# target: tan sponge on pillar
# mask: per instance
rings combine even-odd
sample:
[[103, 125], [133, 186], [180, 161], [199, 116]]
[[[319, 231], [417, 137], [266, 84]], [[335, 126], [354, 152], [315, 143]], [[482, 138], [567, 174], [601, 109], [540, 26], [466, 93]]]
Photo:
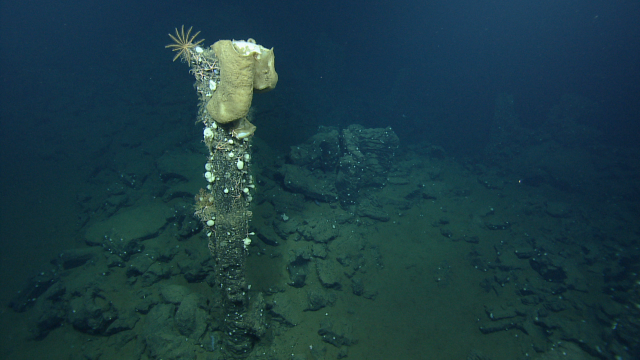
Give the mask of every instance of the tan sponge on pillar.
[[274, 65], [274, 58], [273, 49], [267, 49], [255, 43], [253, 39], [245, 41], [239, 41], [221, 40], [215, 43], [212, 47], [219, 61], [220, 73], [220, 82], [207, 105], [207, 110], [214, 120], [223, 124], [240, 119], [246, 116], [250, 107], [254, 89], [261, 91], [267, 91], [275, 88], [278, 78]]
[[245, 117], [248, 112], [251, 104], [253, 92], [253, 80], [255, 64], [255, 60], [252, 54], [245, 55], [237, 52], [231, 40], [219, 40], [212, 47], [218, 59], [220, 68], [220, 82], [207, 105], [207, 110], [214, 120], [223, 124]]
[[273, 49], [268, 49], [262, 48], [263, 50], [260, 54], [256, 54], [256, 62], [254, 74], [254, 89], [260, 92], [265, 92], [274, 89], [278, 80], [278, 75], [275, 70], [275, 58]]

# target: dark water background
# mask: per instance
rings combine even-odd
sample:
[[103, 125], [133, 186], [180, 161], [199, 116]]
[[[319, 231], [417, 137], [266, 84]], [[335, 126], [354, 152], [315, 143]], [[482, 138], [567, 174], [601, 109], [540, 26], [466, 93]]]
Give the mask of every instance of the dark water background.
[[[26, 127], [32, 131], [26, 140], [37, 138], [39, 122], [55, 122], [60, 133], [49, 134], [49, 138], [63, 137], [70, 125], [90, 127], [96, 113], [123, 101], [167, 102], [167, 92], [174, 91], [195, 102], [185, 91], [190, 80], [180, 76], [183, 69], [167, 60], [171, 56], [163, 46], [169, 41], [165, 34], [180, 25], [194, 26], [209, 43], [222, 38], [256, 38], [258, 42], [277, 49], [278, 65], [282, 79], [282, 97], [295, 92], [287, 106], [316, 113], [301, 126], [357, 122], [370, 126], [393, 125], [406, 143], [424, 138], [466, 155], [483, 146], [491, 130], [494, 102], [497, 93], [513, 94], [523, 123], [531, 127], [539, 126], [563, 94], [576, 93], [598, 104], [599, 113], [583, 121], [599, 129], [606, 143], [635, 145], [639, 128], [637, 119], [639, 72], [638, 58], [639, 4], [633, 1], [503, 1], [481, 2], [459, 1], [435, 2], [312, 2], [308, 4], [271, 1], [253, 2], [49, 2], [27, 1], [2, 4], [2, 42], [3, 137], [24, 136]], [[25, 153], [17, 148], [36, 145], [3, 140], [3, 154]], [[75, 118], [56, 116], [55, 109], [74, 110]]]
[[281, 127], [259, 122], [257, 135], [279, 151], [306, 140], [321, 124], [342, 127], [355, 123], [370, 127], [393, 126], [403, 146], [425, 141], [444, 147], [450, 155], [480, 161], [497, 125], [493, 122], [498, 95], [511, 94], [522, 127], [537, 131], [544, 127], [551, 111], [567, 94], [584, 100], [591, 109], [574, 124], [595, 130], [586, 147], [635, 148], [640, 141], [640, 1], [521, 1], [243, 1], [43, 1], [25, 0], [0, 3], [0, 183], [1, 213], [0, 238], [3, 285], [8, 295], [16, 291], [30, 274], [62, 249], [78, 245], [75, 205], [78, 179], [84, 179], [95, 167], [119, 161], [116, 154], [104, 155], [114, 142], [130, 149], [162, 143], [163, 139], [186, 142], [201, 136], [201, 128], [194, 125], [197, 100], [186, 68], [164, 46], [170, 42], [167, 34], [181, 25], [193, 26], [208, 45], [219, 39], [255, 38], [258, 43], [275, 49], [277, 70], [280, 76], [277, 90], [255, 98], [255, 107], [281, 120]]

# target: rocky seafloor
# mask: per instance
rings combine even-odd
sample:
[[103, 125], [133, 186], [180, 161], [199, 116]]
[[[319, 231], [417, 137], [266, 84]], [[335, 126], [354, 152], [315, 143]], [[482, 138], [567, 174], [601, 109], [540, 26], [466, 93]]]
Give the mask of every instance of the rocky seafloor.
[[[451, 157], [440, 147], [424, 144], [402, 147], [391, 129], [369, 129], [353, 126], [343, 129], [325, 128], [286, 154], [278, 154], [259, 141], [253, 146], [257, 185], [251, 228], [257, 234], [248, 251], [247, 279], [253, 301], [264, 302], [265, 331], [247, 357], [258, 359], [314, 359], [337, 358], [372, 359], [446, 358], [451, 359], [554, 359], [560, 355], [575, 359], [606, 359], [639, 357], [638, 233], [637, 210], [632, 203], [605, 190], [610, 176], [624, 177], [638, 171], [607, 162], [608, 152], [590, 154], [600, 176], [580, 184], [557, 170], [509, 172], [503, 168]], [[30, 344], [16, 353], [17, 357], [61, 341], [69, 342], [67, 348], [55, 347], [61, 356], [77, 359], [224, 359], [223, 313], [212, 261], [201, 226], [193, 216], [193, 197], [204, 183], [201, 172], [204, 154], [196, 142], [187, 148], [165, 152], [153, 165], [132, 160], [119, 170], [99, 168], [88, 181], [105, 191], [77, 193], [82, 246], [60, 252], [30, 280], [8, 305], [27, 326], [19, 341]]]

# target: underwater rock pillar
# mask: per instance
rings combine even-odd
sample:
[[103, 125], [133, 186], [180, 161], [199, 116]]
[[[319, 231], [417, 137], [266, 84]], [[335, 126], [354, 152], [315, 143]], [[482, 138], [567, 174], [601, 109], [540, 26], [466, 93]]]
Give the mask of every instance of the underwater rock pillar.
[[204, 123], [203, 138], [209, 152], [204, 167], [204, 177], [207, 182], [206, 189], [201, 189], [195, 200], [195, 216], [203, 223], [209, 249], [215, 260], [216, 282], [218, 288], [223, 294], [223, 305], [225, 309], [223, 347], [225, 358], [241, 358], [249, 354], [257, 340], [264, 335], [266, 326], [262, 312], [266, 304], [260, 293], [250, 297], [245, 277], [246, 258], [253, 234], [249, 230], [249, 224], [252, 214], [250, 207], [255, 186], [251, 170], [252, 161], [251, 138], [256, 128], [249, 120], [249, 110], [254, 90], [267, 91], [275, 87], [278, 77], [274, 67], [273, 49], [266, 49], [251, 39], [244, 41], [219, 40], [209, 49], [188, 45], [194, 39], [185, 39], [183, 60], [187, 61], [196, 79], [195, 87], [199, 97], [198, 122]]

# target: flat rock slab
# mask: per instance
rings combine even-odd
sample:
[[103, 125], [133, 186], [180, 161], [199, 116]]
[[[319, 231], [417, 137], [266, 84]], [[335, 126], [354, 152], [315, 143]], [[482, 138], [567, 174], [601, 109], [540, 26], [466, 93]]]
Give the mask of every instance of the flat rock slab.
[[89, 227], [86, 233], [86, 238], [89, 243], [99, 243], [103, 240], [105, 236], [114, 236], [130, 240], [143, 240], [156, 237], [167, 222], [173, 215], [170, 209], [163, 204], [148, 204], [133, 208], [125, 209], [106, 220], [102, 222], [96, 223]]
[[565, 203], [559, 202], [547, 202], [545, 211], [546, 211], [548, 215], [558, 218], [568, 218], [571, 213], [571, 209], [570, 205]]
[[281, 172], [284, 178], [284, 186], [290, 191], [302, 194], [309, 198], [327, 202], [336, 200], [338, 198], [337, 191], [335, 187], [335, 181], [334, 177], [321, 175], [322, 173], [318, 171], [315, 173], [307, 169], [288, 164], [286, 164], [281, 168]]

